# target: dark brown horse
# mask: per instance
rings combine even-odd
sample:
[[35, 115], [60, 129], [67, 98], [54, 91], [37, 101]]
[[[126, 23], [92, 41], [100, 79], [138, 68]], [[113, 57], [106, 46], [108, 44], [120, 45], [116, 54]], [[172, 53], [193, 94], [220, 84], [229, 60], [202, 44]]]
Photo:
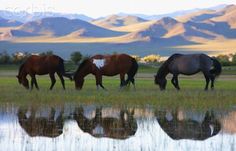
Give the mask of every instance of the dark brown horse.
[[178, 119], [178, 111], [172, 113], [172, 119], [167, 119], [165, 111], [157, 111], [156, 114], [157, 120], [161, 128], [165, 131], [168, 136], [175, 140], [185, 139], [202, 140], [212, 137], [216, 135], [220, 132], [221, 128], [221, 125], [214, 115], [213, 111], [209, 112], [209, 111], [206, 112], [203, 121], [197, 121], [193, 119]]
[[31, 89], [33, 89], [34, 84], [36, 88], [39, 89], [36, 79], [36, 75], [42, 75], [49, 74], [51, 80], [51, 84], [50, 89], [51, 91], [53, 87], [56, 82], [56, 80], [54, 75], [56, 72], [61, 81], [64, 90], [65, 88], [65, 86], [63, 76], [70, 78], [72, 81], [71, 75], [67, 73], [65, 73], [64, 64], [64, 63], [63, 59], [58, 56], [54, 55], [44, 56], [31, 55], [20, 67], [19, 72], [17, 76], [18, 80], [18, 82], [24, 86], [25, 88], [29, 89], [29, 83], [27, 77], [28, 73], [31, 77]]
[[111, 117], [102, 117], [102, 109], [97, 107], [95, 117], [91, 119], [89, 119], [84, 115], [84, 111], [82, 107], [80, 107], [75, 110], [74, 114], [74, 118], [77, 122], [79, 126], [83, 131], [88, 133], [95, 137], [107, 137], [117, 139], [125, 139], [130, 137], [131, 136], [135, 135], [135, 134], [137, 130], [137, 123], [135, 119], [134, 118], [134, 110], [130, 112], [131, 111], [125, 110], [120, 110], [120, 114], [119, 118]]
[[36, 117], [36, 110], [35, 108], [31, 108], [31, 112], [29, 116], [27, 116], [28, 109], [20, 108], [17, 114], [20, 126], [25, 130], [28, 135], [32, 137], [39, 136], [52, 137], [50, 138], [56, 137], [62, 134], [63, 130], [63, 123], [64, 125], [63, 116], [63, 110], [61, 110], [59, 115], [58, 115], [56, 119], [54, 119], [55, 117], [55, 109], [51, 108], [50, 115], [49, 113], [48, 117]]
[[[105, 89], [103, 85], [102, 84], [102, 75], [109, 76], [114, 76], [118, 74], [120, 74], [120, 87], [121, 87], [125, 86], [131, 82], [135, 86], [135, 82], [134, 77], [138, 69], [138, 65], [135, 59], [128, 55], [124, 54], [116, 54], [114, 55], [96, 55], [88, 59], [85, 59], [80, 65], [75, 73], [74, 77], [76, 90], [77, 89], [82, 89], [84, 81], [84, 77], [89, 74], [92, 73], [96, 78], [96, 82], [97, 88], [101, 87]], [[129, 75], [128, 76], [127, 80], [125, 80], [125, 74]]]
[[[208, 88], [209, 81], [211, 80], [211, 87], [213, 90], [214, 86], [214, 81], [216, 77], [220, 75], [221, 71], [221, 64], [215, 59], [208, 56], [204, 54], [194, 54], [188, 55], [178, 54], [174, 54], [165, 61], [159, 69], [156, 75], [155, 76], [155, 83], [158, 84], [161, 90], [165, 90], [167, 82], [166, 77], [168, 73], [174, 74], [173, 75], [173, 77], [171, 81], [175, 88], [178, 90], [180, 89], [178, 81], [178, 75], [181, 74], [188, 75], [192, 75], [197, 73], [201, 71], [204, 75], [206, 80], [205, 90], [209, 89]], [[212, 70], [212, 66], [214, 67]]]

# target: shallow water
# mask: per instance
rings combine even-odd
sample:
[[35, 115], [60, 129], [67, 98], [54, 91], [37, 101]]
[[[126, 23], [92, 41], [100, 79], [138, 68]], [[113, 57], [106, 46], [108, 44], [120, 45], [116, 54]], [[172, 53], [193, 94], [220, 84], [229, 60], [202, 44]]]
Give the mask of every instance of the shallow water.
[[235, 110], [222, 111], [216, 110], [202, 111], [172, 110], [168, 110], [149, 108], [124, 108], [126, 109], [108, 107], [82, 106], [75, 107], [71, 105], [53, 108], [49, 107], [17, 107], [8, 105], [0, 108], [0, 150], [7, 151], [45, 151], [49, 150], [62, 151], [74, 150], [85, 151], [106, 151], [110, 150], [119, 151], [142, 151], [165, 150], [185, 151], [194, 150], [211, 150], [215, 151], [220, 150], [236, 150], [236, 146], [235, 142], [236, 138], [236, 114]]

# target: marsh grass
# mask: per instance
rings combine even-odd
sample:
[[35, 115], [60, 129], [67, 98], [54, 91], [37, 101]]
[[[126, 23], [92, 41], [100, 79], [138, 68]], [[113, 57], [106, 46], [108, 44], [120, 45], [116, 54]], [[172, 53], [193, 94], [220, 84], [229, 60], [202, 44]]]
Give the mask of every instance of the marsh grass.
[[138, 76], [136, 80], [136, 90], [132, 86], [119, 90], [119, 81], [118, 77], [104, 77], [103, 84], [109, 91], [105, 91], [101, 89], [97, 91], [95, 83], [94, 77], [88, 76], [85, 81], [84, 87], [82, 91], [78, 91], [74, 89], [74, 83], [66, 79], [66, 91], [62, 90], [62, 87], [58, 78], [54, 88], [51, 92], [49, 89], [50, 85], [50, 81], [48, 76], [42, 76], [38, 77], [38, 83], [41, 91], [34, 90], [30, 91], [25, 90], [22, 86], [20, 86], [14, 76], [1, 76], [0, 81], [1, 85], [0, 90], [0, 102], [4, 104], [7, 103], [11, 103], [19, 105], [60, 105], [68, 103], [73, 104], [87, 105], [91, 104], [96, 105], [120, 106], [145, 107], [150, 106], [158, 108], [178, 108], [178, 107], [190, 109], [190, 108], [195, 109], [224, 108], [229, 108], [236, 105], [236, 80], [218, 79], [216, 83], [216, 89], [213, 91], [209, 90], [207, 92], [203, 90], [205, 83], [204, 79], [200, 78], [191, 79], [187, 78], [181, 78], [180, 81], [181, 91], [176, 91], [168, 80], [167, 91], [160, 91], [158, 86], [154, 85], [153, 78], [148, 77], [143, 79], [142, 76]]

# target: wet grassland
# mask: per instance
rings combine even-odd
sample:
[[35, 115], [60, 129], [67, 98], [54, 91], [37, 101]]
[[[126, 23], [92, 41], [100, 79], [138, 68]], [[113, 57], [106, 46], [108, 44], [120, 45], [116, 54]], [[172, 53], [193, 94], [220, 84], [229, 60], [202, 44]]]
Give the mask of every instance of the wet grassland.
[[236, 67], [224, 67], [222, 75], [216, 80], [215, 86], [215, 90], [204, 91], [203, 89], [205, 85], [205, 80], [202, 74], [198, 74], [193, 76], [180, 76], [179, 79], [181, 90], [179, 91], [175, 90], [170, 81], [171, 75], [168, 76], [167, 90], [163, 91], [160, 91], [158, 86], [154, 84], [154, 76], [158, 68], [157, 66], [148, 65], [141, 65], [136, 78], [136, 88], [135, 90], [131, 84], [130, 87], [119, 89], [119, 76], [111, 77], [103, 77], [103, 83], [107, 90], [96, 90], [95, 79], [92, 75], [86, 77], [83, 89], [80, 91], [75, 90], [74, 81], [70, 81], [66, 78], [66, 91], [63, 90], [58, 77], [54, 88], [51, 92], [49, 89], [50, 85], [50, 80], [49, 76], [37, 76], [37, 78], [40, 90], [38, 91], [35, 89], [31, 91], [24, 89], [18, 82], [15, 76], [17, 75], [18, 66], [14, 65], [0, 65], [0, 102], [5, 104], [6, 103], [21, 105], [61, 105], [69, 103], [89, 105], [90, 104], [96, 105], [115, 106], [124, 107], [122, 106], [141, 107], [148, 107], [148, 106], [160, 108], [176, 108], [178, 107], [190, 109], [197, 109], [222, 108], [233, 108], [236, 104]]

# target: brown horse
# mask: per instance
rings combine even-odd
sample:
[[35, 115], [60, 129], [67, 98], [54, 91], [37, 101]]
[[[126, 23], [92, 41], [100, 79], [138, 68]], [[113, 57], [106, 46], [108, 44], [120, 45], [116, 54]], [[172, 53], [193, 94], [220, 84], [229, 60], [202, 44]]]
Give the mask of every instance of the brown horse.
[[[120, 74], [120, 87], [121, 87], [125, 86], [131, 82], [135, 86], [135, 82], [134, 77], [137, 72], [138, 68], [138, 65], [135, 59], [130, 56], [126, 54], [116, 54], [114, 55], [96, 55], [90, 58], [84, 60], [80, 65], [74, 75], [75, 85], [76, 89], [82, 89], [84, 81], [84, 77], [91, 73], [96, 76], [96, 82], [97, 88], [98, 90], [99, 86], [105, 89], [103, 85], [102, 84], [102, 75], [109, 76], [114, 76], [118, 74]], [[129, 75], [128, 76], [127, 80], [125, 80], [125, 74]]]
[[18, 80], [18, 82], [24, 86], [25, 88], [29, 89], [29, 83], [27, 77], [28, 73], [31, 77], [31, 89], [33, 89], [34, 84], [36, 88], [39, 89], [36, 79], [36, 75], [42, 75], [49, 74], [51, 80], [51, 84], [50, 89], [51, 91], [53, 87], [56, 82], [56, 80], [54, 75], [56, 72], [61, 81], [64, 90], [65, 88], [65, 86], [63, 76], [70, 78], [72, 81], [71, 75], [67, 73], [65, 73], [64, 64], [64, 60], [58, 56], [54, 55], [44, 56], [31, 55], [20, 67], [19, 72], [17, 76]]

